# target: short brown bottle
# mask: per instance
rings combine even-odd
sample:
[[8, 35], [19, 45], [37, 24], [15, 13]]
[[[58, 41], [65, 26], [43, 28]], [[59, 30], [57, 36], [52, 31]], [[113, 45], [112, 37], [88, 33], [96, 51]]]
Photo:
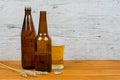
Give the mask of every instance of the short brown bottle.
[[50, 72], [51, 70], [52, 57], [51, 56], [51, 39], [48, 33], [47, 26], [46, 11], [40, 11], [40, 16], [39, 25], [39, 29], [38, 34], [36, 38], [36, 46], [37, 50], [36, 48], [35, 59], [35, 69], [39, 71], [46, 71]]
[[34, 69], [35, 65], [34, 59], [35, 53], [35, 38], [36, 36], [33, 22], [31, 12], [31, 7], [27, 6], [25, 8], [25, 13], [24, 20], [21, 33], [21, 50], [22, 56], [21, 54], [22, 63], [22, 67], [25, 69]]

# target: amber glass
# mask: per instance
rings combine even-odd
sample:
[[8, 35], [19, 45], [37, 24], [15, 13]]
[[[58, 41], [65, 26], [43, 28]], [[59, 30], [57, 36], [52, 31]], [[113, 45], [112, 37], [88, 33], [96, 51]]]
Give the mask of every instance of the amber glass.
[[35, 69], [39, 71], [46, 71], [50, 72], [51, 70], [52, 59], [51, 54], [51, 38], [49, 36], [47, 28], [47, 22], [46, 15], [46, 11], [40, 11], [40, 16], [39, 25], [39, 29], [38, 34], [36, 38], [36, 46], [35, 61]]
[[25, 69], [33, 69], [35, 66], [34, 58], [35, 54], [35, 31], [33, 22], [31, 14], [31, 7], [25, 7], [25, 13], [24, 20], [21, 33], [21, 50], [22, 56], [21, 54], [22, 63], [22, 67]]

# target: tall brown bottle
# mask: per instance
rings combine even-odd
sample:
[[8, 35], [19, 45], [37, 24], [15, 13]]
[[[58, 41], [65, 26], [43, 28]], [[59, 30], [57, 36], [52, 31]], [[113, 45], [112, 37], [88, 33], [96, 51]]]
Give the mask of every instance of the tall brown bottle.
[[21, 55], [22, 59], [21, 57], [22, 61], [22, 67], [25, 69], [33, 69], [35, 66], [34, 58], [35, 54], [35, 38], [36, 36], [33, 22], [31, 12], [31, 7], [27, 6], [25, 8], [25, 13], [24, 20], [21, 33], [21, 47], [22, 57]]
[[49, 36], [47, 28], [47, 22], [46, 15], [46, 11], [40, 11], [40, 16], [39, 25], [39, 29], [38, 34], [36, 40], [36, 47], [37, 49], [35, 55], [35, 69], [39, 71], [46, 71], [50, 72], [51, 70], [52, 57], [51, 56], [51, 38]]

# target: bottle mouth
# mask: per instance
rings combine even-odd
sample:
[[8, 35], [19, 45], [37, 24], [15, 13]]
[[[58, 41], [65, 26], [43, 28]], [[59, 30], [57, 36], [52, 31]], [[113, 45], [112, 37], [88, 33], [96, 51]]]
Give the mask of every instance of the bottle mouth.
[[25, 10], [31, 10], [31, 6], [25, 6]]
[[46, 14], [46, 11], [40, 11], [40, 14]]

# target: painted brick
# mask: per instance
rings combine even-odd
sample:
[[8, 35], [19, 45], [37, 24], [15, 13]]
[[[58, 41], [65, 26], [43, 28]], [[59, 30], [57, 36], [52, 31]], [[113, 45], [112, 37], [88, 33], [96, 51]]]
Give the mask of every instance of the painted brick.
[[65, 53], [64, 58], [67, 59], [87, 60], [90, 59], [113, 59], [115, 60], [120, 59], [120, 0], [0, 0], [0, 60], [12, 60], [21, 59], [21, 53], [20, 36], [24, 15], [24, 6], [29, 5], [33, 6], [32, 7], [32, 15], [34, 22], [35, 28], [37, 33], [38, 28], [39, 16], [39, 11], [44, 10], [48, 11], [47, 12], [48, 24], [49, 32], [51, 36], [57, 36], [63, 38], [65, 41]]

